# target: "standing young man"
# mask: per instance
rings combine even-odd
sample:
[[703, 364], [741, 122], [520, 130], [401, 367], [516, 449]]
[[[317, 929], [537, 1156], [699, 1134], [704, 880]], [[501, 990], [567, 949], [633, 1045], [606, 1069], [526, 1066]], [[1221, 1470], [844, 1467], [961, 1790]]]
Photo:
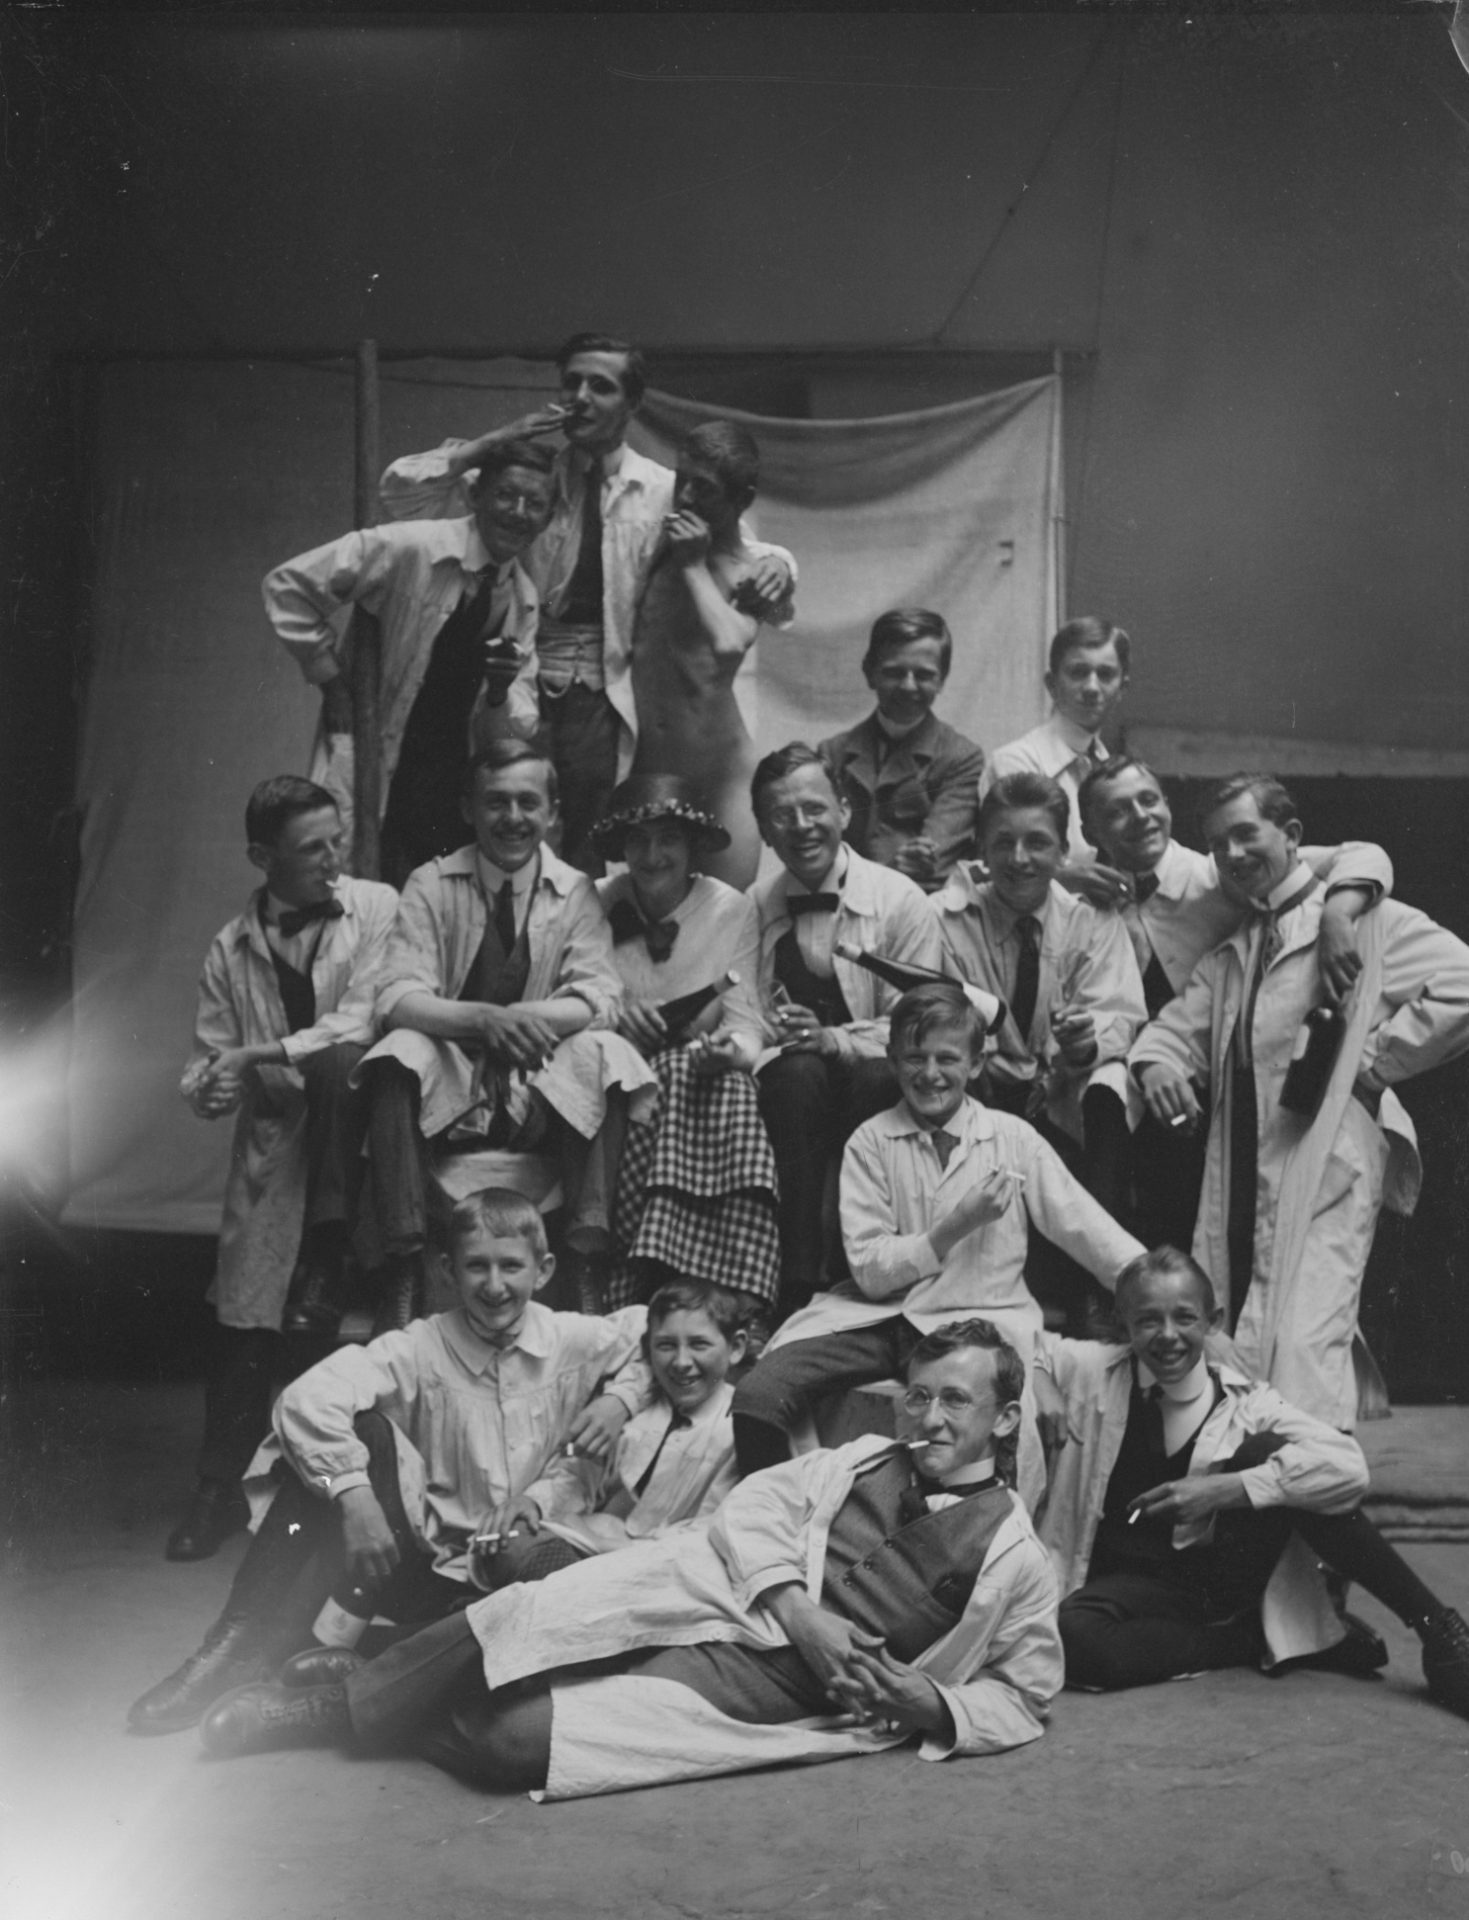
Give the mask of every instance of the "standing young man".
[[[383, 510], [395, 519], [462, 511], [461, 478], [508, 438], [562, 435], [565, 443], [555, 454], [553, 503], [549, 519], [526, 559], [541, 598], [539, 690], [542, 718], [562, 795], [561, 846], [568, 861], [596, 874], [602, 866], [586, 842], [592, 825], [607, 812], [612, 789], [631, 769], [638, 727], [631, 677], [633, 630], [638, 601], [673, 498], [674, 474], [627, 445], [626, 434], [646, 389], [643, 355], [631, 343], [604, 334], [584, 332], [570, 337], [557, 354], [561, 401], [467, 441], [451, 440], [431, 452], [399, 459], [382, 476]], [[776, 607], [788, 597], [794, 570], [778, 548], [753, 574], [762, 601]]]
[[342, 875], [342, 823], [330, 793], [306, 780], [286, 775], [259, 784], [246, 807], [247, 855], [264, 880], [243, 911], [214, 937], [201, 974], [194, 1044], [180, 1092], [201, 1119], [237, 1116], [212, 1296], [220, 1326], [207, 1391], [197, 1490], [165, 1550], [170, 1560], [202, 1560], [245, 1521], [239, 1478], [268, 1427], [272, 1373], [280, 1353], [282, 1327], [299, 1334], [330, 1333], [340, 1312], [342, 1272], [355, 1203], [366, 1108], [348, 1077], [372, 1039], [374, 1007], [398, 897], [391, 888]]
[[1344, 1008], [1338, 1049], [1314, 1116], [1284, 1107], [1281, 1090], [1308, 1017], [1328, 999], [1318, 952], [1325, 890], [1299, 852], [1302, 826], [1292, 795], [1272, 776], [1240, 773], [1215, 786], [1200, 812], [1204, 835], [1223, 879], [1251, 904], [1246, 923], [1200, 962], [1184, 989], [1137, 1038], [1128, 1063], [1150, 1113], [1163, 1126], [1207, 1127], [1207, 1155], [1194, 1255], [1227, 1296], [1230, 1328], [1244, 1364], [1295, 1404], [1329, 1425], [1350, 1430], [1357, 1410], [1351, 1351], [1363, 1275], [1381, 1205], [1410, 1211], [1422, 1180], [1412, 1123], [1392, 1090], [1396, 1084], [1469, 1050], [1469, 946], [1398, 901], [1385, 901], [1358, 923], [1361, 970]]

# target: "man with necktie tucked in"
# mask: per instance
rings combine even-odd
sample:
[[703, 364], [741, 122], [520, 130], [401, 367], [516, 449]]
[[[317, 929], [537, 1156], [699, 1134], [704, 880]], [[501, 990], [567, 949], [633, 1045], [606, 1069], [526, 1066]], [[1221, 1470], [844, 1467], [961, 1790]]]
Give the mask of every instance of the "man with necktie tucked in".
[[1207, 1163], [1193, 1252], [1228, 1298], [1229, 1321], [1244, 1364], [1308, 1413], [1346, 1430], [1355, 1423], [1356, 1399], [1351, 1353], [1362, 1278], [1381, 1205], [1410, 1212], [1421, 1182], [1415, 1133], [1392, 1087], [1469, 1049], [1469, 946], [1397, 901], [1384, 901], [1357, 923], [1360, 969], [1344, 1005], [1341, 1041], [1320, 1105], [1312, 1117], [1283, 1107], [1280, 1092], [1308, 1015], [1328, 1001], [1319, 948], [1325, 889], [1300, 855], [1301, 825], [1292, 796], [1271, 776], [1239, 774], [1213, 788], [1201, 811], [1203, 831], [1223, 880], [1252, 904], [1249, 919], [1200, 962], [1183, 989], [1138, 1036], [1127, 1062], [1149, 1110], [1161, 1125], [1207, 1126]]
[[222, 1755], [288, 1745], [344, 1743], [366, 1751], [414, 1751], [475, 1785], [566, 1798], [793, 1761], [817, 1762], [870, 1752], [916, 1737], [923, 1760], [996, 1753], [1039, 1739], [1061, 1675], [1053, 1572], [1005, 1475], [1025, 1369], [993, 1326], [976, 1318], [938, 1328], [909, 1357], [894, 1441], [868, 1436], [840, 1448], [809, 1453], [742, 1482], [705, 1528], [644, 1542], [499, 1593], [396, 1646], [334, 1688], [243, 1690], [220, 1705], [205, 1742]]
[[272, 1373], [282, 1357], [281, 1333], [330, 1334], [340, 1314], [343, 1270], [354, 1215], [365, 1111], [348, 1077], [373, 1037], [373, 1013], [398, 896], [388, 887], [342, 876], [343, 825], [330, 793], [308, 781], [283, 775], [257, 786], [246, 808], [247, 854], [265, 879], [247, 907], [214, 938], [201, 977], [194, 1045], [180, 1091], [201, 1118], [237, 1117], [212, 1296], [220, 1326], [205, 1398], [205, 1430], [196, 1495], [166, 1547], [170, 1559], [204, 1559], [245, 1519], [238, 1480], [268, 1426]]
[[423, 1252], [429, 1238], [428, 1143], [552, 1154], [561, 1160], [569, 1246], [586, 1259], [610, 1245], [608, 1171], [593, 1146], [607, 1117], [609, 1099], [656, 1084], [638, 1052], [612, 1031], [621, 997], [606, 920], [591, 881], [558, 859], [544, 843], [556, 820], [556, 774], [543, 748], [505, 739], [483, 750], [470, 765], [463, 811], [475, 841], [409, 876], [392, 938], [377, 1015], [388, 1030], [359, 1070], [370, 1087], [371, 1236], [391, 1270], [387, 1309], [401, 1325], [419, 1309]]
[[339, 617], [346, 606], [361, 605], [381, 627], [380, 742], [382, 785], [382, 870], [399, 886], [414, 867], [453, 850], [462, 839], [461, 782], [464, 760], [476, 747], [498, 737], [531, 737], [540, 722], [536, 693], [539, 599], [519, 560], [552, 511], [552, 461], [548, 450], [530, 440], [503, 439], [483, 452], [461, 517], [411, 521], [359, 531], [287, 562], [267, 576], [263, 590], [268, 617], [308, 680], [322, 689], [322, 723], [313, 762], [313, 775], [334, 791], [346, 818], [351, 818], [351, 716]]
[[943, 960], [938, 928], [920, 889], [907, 877], [865, 859], [842, 842], [850, 811], [835, 789], [830, 768], [811, 747], [798, 741], [765, 757], [755, 769], [750, 796], [762, 837], [781, 859], [783, 872], [751, 889], [760, 921], [760, 990], [780, 1053], [757, 1069], [761, 1111], [780, 1175], [781, 1312], [802, 1306], [826, 1278], [823, 1203], [828, 1167], [858, 1123], [891, 1104], [899, 1090], [886, 1056], [887, 1015], [898, 990], [835, 952], [838, 940], [891, 960], [938, 971]]
[[1086, 615], [1066, 622], [1051, 639], [1045, 685], [1053, 704], [1047, 719], [1023, 736], [994, 749], [980, 784], [981, 800], [999, 779], [1018, 772], [1038, 773], [1058, 783], [1068, 800], [1071, 824], [1067, 838], [1067, 862], [1061, 882], [1099, 906], [1110, 904], [1117, 898], [1121, 876], [1097, 862], [1096, 851], [1081, 832], [1077, 799], [1082, 781], [1109, 758], [1101, 733], [1127, 688], [1132, 644], [1126, 631], [1103, 619]]
[[[1130, 880], [1130, 891], [1116, 906], [1136, 953], [1149, 1018], [1155, 1018], [1184, 987], [1203, 956], [1238, 929], [1250, 910], [1244, 901], [1226, 892], [1211, 856], [1184, 846], [1172, 837], [1172, 815], [1157, 774], [1131, 755], [1113, 755], [1083, 781], [1079, 799], [1083, 830], [1109, 866]], [[1192, 1245], [1204, 1161], [1203, 1134], [1160, 1124], [1140, 1106], [1123, 1067], [1108, 1065], [1097, 1078], [1128, 1102], [1133, 1122], [1133, 1226], [1145, 1244]], [[1301, 857], [1324, 883], [1318, 947], [1322, 981], [1329, 998], [1339, 1001], [1350, 989], [1359, 969], [1356, 921], [1392, 889], [1393, 869], [1387, 854], [1373, 843], [1347, 842], [1335, 847], [1301, 847]]]

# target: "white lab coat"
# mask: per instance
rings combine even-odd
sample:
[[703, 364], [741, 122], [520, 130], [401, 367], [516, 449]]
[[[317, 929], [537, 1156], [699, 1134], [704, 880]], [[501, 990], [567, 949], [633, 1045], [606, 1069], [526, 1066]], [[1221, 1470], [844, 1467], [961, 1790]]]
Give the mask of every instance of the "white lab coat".
[[[828, 1530], [859, 1473], [892, 1453], [895, 1443], [867, 1435], [839, 1449], [808, 1454], [744, 1479], [726, 1501], [706, 1531], [683, 1531], [581, 1564], [542, 1582], [511, 1587], [471, 1607], [467, 1616], [483, 1647], [485, 1679], [492, 1689], [530, 1675], [645, 1648], [724, 1642], [771, 1650], [790, 1643], [758, 1598], [768, 1589], [799, 1581], [819, 1601]], [[834, 1714], [773, 1726], [738, 1723], [673, 1681], [616, 1675], [554, 1684], [552, 1750], [545, 1798], [567, 1798], [786, 1762], [813, 1762], [877, 1751], [901, 1737], [841, 1724]], [[919, 1750], [925, 1760], [1002, 1751], [1038, 1739], [1062, 1676], [1055, 1577], [1018, 1499], [990, 1547], [963, 1618], [915, 1662], [938, 1685], [956, 1728], [952, 1742], [925, 1735]]]

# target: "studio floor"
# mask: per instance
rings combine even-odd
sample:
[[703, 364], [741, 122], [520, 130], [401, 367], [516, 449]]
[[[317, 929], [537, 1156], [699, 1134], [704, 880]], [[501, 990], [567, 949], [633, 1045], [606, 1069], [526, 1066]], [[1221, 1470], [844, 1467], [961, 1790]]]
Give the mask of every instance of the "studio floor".
[[[4, 1838], [0, 1906], [8, 1920], [434, 1920], [489, 1915], [715, 1920], [896, 1914], [1002, 1920], [1193, 1920], [1193, 1916], [1469, 1915], [1469, 1725], [1426, 1702], [1412, 1639], [1369, 1601], [1359, 1602], [1393, 1649], [1387, 1677], [1370, 1683], [1305, 1673], [1275, 1682], [1242, 1671], [1111, 1698], [1063, 1695], [1044, 1741], [1010, 1756], [929, 1766], [907, 1751], [810, 1769], [767, 1773], [555, 1806], [473, 1794], [418, 1761], [358, 1761], [330, 1752], [277, 1753], [229, 1763], [206, 1760], [193, 1733], [143, 1740], [122, 1732], [126, 1706], [194, 1645], [220, 1603], [243, 1543], [198, 1566], [170, 1566], [159, 1551], [179, 1494], [188, 1484], [199, 1392], [188, 1382], [133, 1384], [115, 1379], [28, 1379], [11, 1388], [6, 1416], [12, 1518], [4, 1593]], [[1437, 1498], [1469, 1457], [1469, 1410], [1435, 1409], [1367, 1430], [1375, 1451], [1432, 1460]], [[1414, 1545], [1410, 1557], [1445, 1595], [1469, 1611], [1469, 1544]]]

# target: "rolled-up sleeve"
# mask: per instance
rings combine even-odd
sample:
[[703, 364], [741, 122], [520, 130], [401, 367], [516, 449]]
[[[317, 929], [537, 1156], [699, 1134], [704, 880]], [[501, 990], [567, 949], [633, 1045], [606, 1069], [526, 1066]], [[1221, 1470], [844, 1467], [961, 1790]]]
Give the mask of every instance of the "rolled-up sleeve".
[[352, 533], [281, 564], [265, 577], [262, 590], [266, 613], [274, 631], [309, 683], [321, 684], [337, 677], [342, 669], [336, 620], [346, 606], [359, 603], [372, 612], [379, 612], [388, 584], [392, 551], [374, 529]]
[[1287, 1443], [1258, 1466], [1245, 1470], [1240, 1477], [1252, 1507], [1286, 1506], [1327, 1513], [1343, 1513], [1356, 1509], [1370, 1486], [1368, 1467], [1360, 1447], [1351, 1435], [1339, 1431], [1295, 1408], [1271, 1389], [1259, 1386], [1251, 1393], [1246, 1411], [1251, 1431], [1280, 1434]]
[[368, 1449], [353, 1430], [356, 1415], [376, 1408], [406, 1432], [411, 1429], [419, 1385], [417, 1342], [411, 1330], [382, 1336], [365, 1348], [347, 1347], [321, 1361], [281, 1391], [271, 1422], [287, 1461], [306, 1485], [324, 1497], [353, 1484], [368, 1484]]
[[394, 521], [461, 517], [471, 511], [466, 477], [450, 470], [450, 457], [469, 443], [461, 439], [450, 439], [430, 451], [401, 457], [389, 465], [379, 481], [379, 502], [383, 518]]
[[622, 986], [614, 962], [609, 925], [592, 882], [583, 878], [570, 890], [563, 907], [562, 948], [551, 998], [579, 997], [591, 1008], [593, 1028], [612, 1028], [616, 1023], [622, 1002]]
[[240, 1047], [244, 1039], [237, 998], [231, 976], [228, 952], [222, 940], [216, 937], [210, 948], [200, 975], [193, 1047], [180, 1084], [180, 1093], [196, 1114], [205, 1117], [196, 1102], [206, 1068], [212, 1055]]
[[445, 976], [446, 960], [445, 930], [441, 923], [436, 897], [424, 884], [420, 872], [412, 874], [404, 888], [386, 946], [381, 985], [377, 995], [377, 1016], [383, 1022], [406, 996], [421, 991], [447, 997], [454, 989]]
[[739, 1606], [749, 1608], [761, 1594], [774, 1587], [794, 1583], [808, 1587], [807, 1525], [813, 1514], [815, 1490], [829, 1456], [816, 1451], [751, 1474], [734, 1488], [710, 1524], [709, 1542], [725, 1565]]

